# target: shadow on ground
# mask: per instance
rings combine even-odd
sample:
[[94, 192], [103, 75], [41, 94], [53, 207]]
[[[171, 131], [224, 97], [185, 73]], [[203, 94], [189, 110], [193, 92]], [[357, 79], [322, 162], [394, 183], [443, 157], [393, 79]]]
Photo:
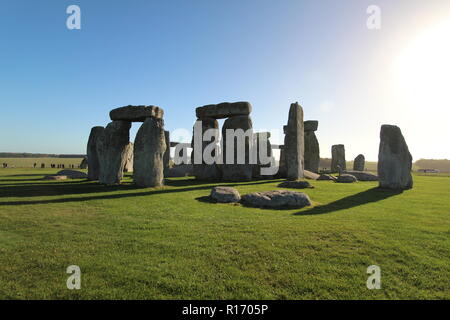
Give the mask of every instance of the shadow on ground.
[[301, 211], [293, 214], [296, 215], [309, 215], [324, 214], [336, 211], [348, 209], [369, 203], [376, 202], [401, 194], [403, 191], [399, 191], [383, 189], [377, 187], [340, 199], [325, 205], [315, 207], [305, 211]]
[[[15, 198], [27, 198], [53, 196], [86, 195], [79, 197], [68, 197], [55, 199], [19, 201], [12, 201], [0, 202], [0, 206], [11, 205], [28, 205], [58, 203], [87, 201], [91, 200], [114, 199], [147, 196], [155, 194], [174, 193], [191, 191], [206, 190], [210, 189], [214, 186], [236, 186], [264, 184], [273, 182], [273, 180], [256, 181], [245, 183], [219, 183], [198, 181], [194, 179], [174, 180], [166, 179], [164, 187], [158, 188], [140, 188], [129, 182], [113, 186], [105, 186], [98, 183], [84, 180], [37, 183], [23, 183], [4, 186], [0, 186], [0, 198], [12, 197]], [[117, 193], [112, 194], [109, 192], [121, 191], [129, 191], [135, 190], [139, 192]], [[108, 193], [110, 194], [92, 195], [95, 193]]]

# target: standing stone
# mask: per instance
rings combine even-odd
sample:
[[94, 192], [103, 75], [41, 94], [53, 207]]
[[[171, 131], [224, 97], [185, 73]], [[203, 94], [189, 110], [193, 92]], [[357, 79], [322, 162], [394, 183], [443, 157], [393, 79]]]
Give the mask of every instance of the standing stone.
[[[249, 115], [242, 115], [240, 116], [233, 116], [228, 118], [224, 123], [222, 129], [223, 151], [223, 160], [224, 164], [222, 166], [223, 180], [232, 181], [251, 181], [252, 177], [252, 164], [250, 164], [250, 145], [252, 142], [253, 132], [246, 131], [252, 129], [252, 121]], [[227, 164], [227, 153], [231, 151], [227, 147], [227, 141], [226, 130], [228, 129], [234, 129], [232, 130], [242, 129], [245, 135], [244, 139], [244, 150], [239, 150], [239, 152], [245, 152], [244, 160], [244, 164], [238, 164], [238, 139], [234, 136], [234, 155], [233, 164]]]
[[339, 172], [344, 171], [346, 170], [345, 149], [344, 145], [340, 144], [338, 145], [333, 145], [332, 148], [331, 172]]
[[413, 186], [413, 182], [411, 173], [412, 165], [412, 158], [407, 145], [399, 127], [391, 125], [382, 125], [380, 135], [380, 142], [378, 160], [378, 167], [379, 185], [381, 188], [385, 188], [398, 190], [411, 189]]
[[162, 119], [152, 118], [147, 118], [137, 132], [134, 145], [134, 156], [133, 179], [136, 184], [141, 187], [157, 187], [163, 185], [164, 169], [163, 157], [166, 150], [164, 127]]
[[[197, 180], [217, 180], [221, 178], [221, 172], [219, 168], [218, 164], [206, 164], [203, 158], [203, 150], [214, 140], [206, 141], [202, 141], [201, 146], [202, 163], [194, 164], [195, 158], [194, 160], [195, 148], [197, 147], [194, 142], [195, 135], [193, 130], [193, 136], [191, 145], [193, 149], [191, 155], [191, 162], [193, 165], [193, 173]], [[203, 118], [196, 120], [202, 122], [201, 132], [200, 133], [201, 137], [203, 137], [204, 132], [210, 129], [217, 129], [218, 131], [219, 126], [217, 120], [213, 118]], [[211, 154], [215, 155], [215, 151]], [[215, 142], [218, 143], [218, 141]]]
[[88, 167], [88, 162], [87, 157], [84, 157], [79, 166], [80, 169], [87, 169]]
[[165, 138], [166, 150], [164, 153], [163, 158], [164, 169], [164, 173], [167, 173], [170, 165], [170, 145], [171, 147], [170, 140], [170, 132], [168, 131], [164, 131]]
[[292, 180], [297, 180], [304, 177], [303, 169], [304, 171], [304, 134], [303, 111], [302, 107], [297, 102], [292, 104], [291, 104], [289, 112], [288, 123], [286, 129], [285, 142], [284, 140], [286, 163], [287, 175], [287, 179]]
[[[273, 160], [273, 152], [271, 144], [269, 139], [271, 135], [270, 132], [265, 132], [263, 133], [259, 132], [254, 134], [254, 147], [257, 157], [257, 162], [253, 166], [253, 172], [252, 176], [256, 179], [266, 179], [271, 178], [271, 176], [261, 175], [261, 168], [266, 168], [272, 165], [269, 163], [263, 164], [260, 155], [260, 143], [265, 144], [266, 146], [266, 154], [264, 158], [269, 157]], [[264, 141], [262, 140], [264, 137]]]
[[279, 165], [279, 169], [277, 174], [276, 175], [277, 178], [286, 178], [287, 171], [286, 168], [286, 158], [284, 149], [284, 145], [280, 145], [279, 148], [280, 152]]
[[354, 159], [353, 170], [356, 171], [364, 171], [365, 165], [365, 159], [364, 155], [360, 154]]
[[123, 172], [129, 172], [133, 171], [134, 150], [134, 144], [131, 142], [129, 142], [128, 146], [127, 144], [126, 155], [126, 159], [124, 167]]
[[108, 185], [119, 184], [123, 176], [123, 170], [126, 160], [127, 149], [129, 142], [129, 130], [131, 126], [131, 123], [127, 121], [112, 121], [105, 128], [102, 135], [99, 136], [97, 142], [97, 150], [99, 157], [100, 169], [99, 182]]
[[100, 168], [99, 155], [97, 151], [97, 146], [98, 138], [103, 135], [105, 128], [100, 126], [96, 126], [91, 129], [90, 135], [88, 141], [87, 147], [88, 171], [88, 180], [98, 180], [100, 173]]
[[319, 172], [320, 157], [320, 153], [319, 144], [315, 132], [318, 127], [318, 121], [305, 121], [304, 124], [304, 144], [305, 142], [304, 149], [305, 147], [304, 154], [304, 169], [313, 172]]

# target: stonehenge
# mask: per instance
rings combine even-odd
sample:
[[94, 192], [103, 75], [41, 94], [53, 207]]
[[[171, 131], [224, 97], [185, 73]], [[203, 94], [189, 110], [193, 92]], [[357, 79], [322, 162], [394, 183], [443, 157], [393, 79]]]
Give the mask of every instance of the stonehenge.
[[304, 177], [303, 169], [304, 171], [304, 133], [303, 110], [297, 101], [296, 103], [291, 104], [289, 112], [288, 123], [286, 127], [284, 145], [286, 172], [287, 179], [292, 180], [297, 180]]
[[315, 131], [317, 131], [318, 125], [318, 121], [305, 121], [304, 124], [304, 169], [312, 172], [319, 173], [320, 155], [319, 143], [315, 134]]
[[379, 187], [388, 189], [401, 190], [411, 189], [413, 186], [413, 182], [411, 173], [412, 165], [412, 158], [405, 140], [399, 127], [392, 125], [382, 125], [380, 133], [380, 141], [378, 159], [378, 167]]
[[164, 169], [163, 157], [166, 149], [165, 135], [163, 121], [162, 119], [150, 117], [146, 119], [137, 132], [134, 145], [134, 154], [133, 179], [136, 185], [142, 187], [157, 187], [163, 185]]
[[364, 171], [365, 165], [365, 159], [364, 155], [360, 154], [354, 159], [353, 168], [353, 170], [356, 171]]
[[99, 182], [103, 184], [110, 185], [119, 184], [123, 176], [123, 169], [125, 164], [127, 152], [127, 147], [129, 143], [129, 130], [131, 126], [131, 123], [127, 121], [117, 120], [109, 123], [104, 130], [102, 134], [98, 136], [96, 148], [99, 158], [100, 167]]
[[345, 149], [344, 145], [343, 144], [339, 144], [337, 145], [333, 145], [332, 148], [332, 157], [331, 168], [331, 172], [339, 172], [343, 170], [344, 171], [346, 170]]
[[[303, 178], [317, 180], [338, 180], [338, 182], [369, 181], [379, 180], [380, 188], [399, 189], [410, 189], [413, 185], [411, 173], [412, 158], [399, 127], [387, 125], [381, 126], [378, 169], [378, 176], [365, 171], [365, 157], [361, 154], [355, 158], [352, 171], [346, 171], [345, 148], [343, 144], [332, 145], [331, 172], [339, 172], [340, 178], [319, 174], [320, 150], [315, 132], [318, 128], [318, 120], [303, 121], [303, 109], [297, 102], [290, 105], [287, 125], [283, 126], [284, 136], [284, 145], [271, 145], [269, 132], [253, 133], [253, 124], [250, 115], [253, 106], [247, 102], [225, 102], [196, 108], [197, 121], [195, 122], [191, 144], [170, 142], [170, 132], [164, 130], [163, 109], [156, 106], [126, 106], [111, 110], [110, 117], [112, 121], [106, 127], [96, 126], [91, 129], [87, 145], [87, 156], [79, 167], [88, 169], [88, 180], [97, 180], [102, 184], [109, 185], [120, 184], [124, 172], [133, 172], [133, 182], [140, 187], [158, 187], [163, 185], [164, 177], [193, 175], [200, 180], [245, 181], [268, 178], [262, 171], [274, 165], [273, 148], [280, 149], [279, 171], [273, 176], [291, 181], [296, 181]], [[175, 151], [182, 159], [175, 170], [169, 170], [170, 147], [176, 147]], [[136, 136], [134, 144], [129, 141], [129, 133], [132, 122], [142, 122]], [[221, 141], [218, 119], [225, 119], [221, 131]], [[190, 146], [193, 150], [189, 165], [187, 151]], [[46, 168], [43, 162], [40, 167]], [[265, 148], [266, 154], [261, 153]], [[64, 168], [64, 164], [57, 167]]]
[[[133, 179], [138, 186], [147, 187], [154, 187], [161, 186], [163, 182], [163, 156], [166, 150], [166, 135], [164, 131], [163, 109], [156, 106], [133, 106], [129, 105], [111, 110], [110, 117], [112, 121], [104, 128], [100, 126], [92, 127], [87, 146], [88, 180], [97, 180], [102, 184], [109, 185], [120, 184], [123, 177], [123, 172], [133, 171]], [[132, 122], [143, 122], [139, 130], [134, 144], [129, 141], [129, 133]]]

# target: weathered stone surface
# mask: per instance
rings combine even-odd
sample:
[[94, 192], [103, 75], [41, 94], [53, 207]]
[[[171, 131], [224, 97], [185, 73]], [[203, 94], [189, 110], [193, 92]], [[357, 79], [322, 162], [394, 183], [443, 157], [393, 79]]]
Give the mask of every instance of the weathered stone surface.
[[61, 175], [47, 175], [45, 176], [44, 176], [43, 180], [67, 180], [68, 178], [67, 176]]
[[123, 171], [126, 172], [132, 172], [133, 170], [134, 151], [134, 144], [131, 142], [128, 143], [126, 150], [126, 158], [124, 167]]
[[237, 148], [238, 146], [237, 138], [234, 138], [234, 152], [233, 164], [227, 164], [227, 153], [232, 151], [227, 149], [227, 140], [226, 129], [241, 129], [245, 132], [250, 129], [252, 129], [252, 122], [250, 116], [234, 116], [227, 119], [224, 123], [222, 128], [223, 150], [223, 155], [224, 163], [222, 167], [223, 180], [232, 181], [250, 181], [252, 178], [252, 164], [250, 164], [249, 148], [250, 144], [250, 139], [254, 138], [251, 132], [247, 132], [252, 136], [247, 135], [245, 138], [245, 155], [244, 164], [237, 164], [238, 156]]
[[88, 161], [87, 157], [84, 157], [79, 166], [80, 169], [87, 169], [88, 167]]
[[282, 190], [275, 190], [277, 191], [257, 192], [248, 194], [243, 196], [242, 200], [245, 204], [256, 207], [281, 208], [300, 208], [311, 205], [311, 201], [307, 195], [303, 193], [294, 191]]
[[197, 118], [201, 119], [206, 118], [211, 118], [218, 119], [241, 115], [249, 115], [252, 110], [252, 105], [248, 102], [237, 102], [231, 103], [225, 102], [220, 104], [212, 105], [208, 105], [196, 108], [196, 114]]
[[365, 167], [365, 159], [364, 155], [360, 154], [354, 159], [353, 170], [356, 171], [364, 171]]
[[287, 188], [303, 189], [306, 188], [315, 188], [307, 181], [284, 181], [278, 185], [278, 187]]
[[143, 106], [145, 105], [138, 106], [134, 106], [128, 105], [130, 106], [126, 106], [117, 108], [110, 111], [110, 118], [114, 121], [118, 120], [136, 122], [144, 122], [147, 118], [152, 117], [156, 118], [161, 119], [163, 118], [164, 112], [162, 108], [155, 106]]
[[304, 178], [312, 180], [317, 180], [320, 176], [319, 174], [306, 170], [304, 170]]
[[62, 170], [56, 173], [57, 176], [65, 176], [70, 179], [87, 179], [88, 177], [88, 175], [86, 173], [74, 170]]
[[368, 172], [356, 171], [345, 171], [346, 174], [348, 174], [352, 175], [356, 177], [358, 181], [377, 181], [379, 180], [377, 175]]
[[131, 126], [131, 123], [127, 121], [114, 121], [109, 123], [103, 132], [104, 133], [97, 138], [97, 152], [99, 157], [100, 169], [99, 182], [103, 184], [111, 185], [120, 183], [123, 176], [123, 169], [125, 164], [127, 147], [129, 143], [129, 130]]
[[[191, 144], [193, 148], [191, 155], [191, 162], [193, 165], [193, 172], [196, 179], [210, 181], [217, 180], [221, 178], [221, 172], [218, 168], [217, 164], [206, 164], [203, 158], [203, 152], [206, 147], [213, 142], [213, 140], [207, 141], [201, 141], [201, 147], [202, 163], [195, 163], [195, 154], [197, 146], [194, 141], [195, 137], [194, 128], [193, 131], [193, 136]], [[206, 118], [202, 119], [196, 119], [202, 122], [201, 133], [202, 138], [205, 131], [210, 129], [214, 129], [218, 130], [219, 126], [217, 120], [213, 118]], [[212, 155], [215, 155], [215, 152], [212, 152]], [[218, 141], [215, 142], [218, 144]]]
[[211, 191], [210, 197], [217, 202], [222, 203], [230, 203], [239, 202], [241, 199], [239, 192], [235, 189], [231, 187], [213, 187]]
[[355, 176], [348, 174], [341, 174], [336, 178], [335, 182], [342, 183], [350, 183], [357, 182], [357, 178]]
[[322, 174], [316, 179], [319, 180], [325, 180], [334, 181], [337, 179], [333, 176], [328, 174]]
[[333, 145], [332, 148], [332, 154], [331, 171], [334, 172], [339, 172], [339, 170], [344, 171], [346, 170], [345, 149], [344, 145], [340, 144], [338, 145]]
[[304, 130], [305, 132], [312, 131], [317, 131], [318, 127], [318, 121], [316, 120], [309, 120], [304, 122]]
[[276, 176], [278, 178], [286, 178], [287, 174], [286, 163], [286, 158], [284, 149], [284, 145], [280, 145], [280, 149], [279, 168], [277, 173]]
[[304, 133], [303, 110], [301, 106], [297, 103], [293, 103], [290, 107], [288, 121], [284, 143], [284, 149], [286, 160], [287, 179], [292, 180], [297, 180], [304, 177]]
[[170, 138], [170, 132], [168, 131], [164, 131], [166, 148], [165, 152], [163, 156], [164, 173], [165, 175], [168, 171], [170, 164], [170, 145], [171, 147]]
[[103, 135], [105, 128], [100, 126], [92, 127], [90, 134], [87, 146], [88, 173], [88, 180], [98, 180], [100, 175], [100, 169], [99, 155], [97, 149], [97, 145], [99, 137]]
[[[316, 136], [314, 131], [308, 130], [310, 131], [305, 131], [304, 136], [304, 169], [313, 172], [319, 172], [320, 156], [320, 152], [319, 143]], [[308, 120], [305, 124], [309, 122]]]
[[165, 177], [178, 177], [193, 176], [193, 165], [191, 164], [179, 164], [181, 165], [176, 165], [168, 169], [164, 174]]
[[380, 142], [378, 160], [378, 167], [379, 185], [381, 188], [385, 188], [399, 190], [411, 189], [413, 186], [413, 181], [411, 173], [412, 163], [412, 158], [405, 140], [399, 127], [391, 125], [382, 125], [380, 135]]
[[166, 146], [163, 120], [155, 118], [147, 118], [137, 132], [134, 145], [134, 156], [133, 179], [137, 186], [144, 187], [158, 187], [163, 185], [164, 173], [164, 168], [163, 157], [166, 150]]
[[271, 166], [271, 163], [267, 163], [263, 164], [263, 160], [267, 160], [261, 158], [260, 153], [260, 144], [265, 145], [266, 151], [265, 158], [270, 158], [272, 163], [275, 163], [273, 156], [272, 146], [269, 139], [271, 135], [270, 132], [259, 132], [254, 134], [254, 141], [253, 141], [256, 152], [257, 163], [253, 164], [252, 171], [253, 169], [252, 177], [255, 179], [269, 179], [273, 177], [272, 175], [261, 175], [261, 168], [266, 168]]

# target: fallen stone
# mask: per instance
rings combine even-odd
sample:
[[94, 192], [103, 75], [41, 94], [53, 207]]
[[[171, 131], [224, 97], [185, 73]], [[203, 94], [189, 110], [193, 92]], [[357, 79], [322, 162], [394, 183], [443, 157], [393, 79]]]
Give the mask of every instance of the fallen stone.
[[64, 180], [68, 179], [68, 177], [63, 175], [47, 175], [42, 179], [45, 180]]
[[213, 187], [211, 191], [210, 197], [217, 202], [222, 203], [230, 203], [239, 202], [241, 199], [239, 192], [235, 189], [231, 187]]
[[226, 102], [218, 104], [208, 105], [196, 108], [196, 114], [198, 119], [209, 118], [220, 119], [229, 117], [234, 116], [245, 115], [249, 115], [252, 110], [252, 105], [248, 102], [237, 102], [231, 103]]
[[294, 191], [282, 190], [277, 190], [275, 191], [258, 192], [247, 194], [242, 197], [242, 202], [248, 205], [256, 207], [279, 208], [300, 208], [311, 205], [311, 202], [309, 198], [306, 194]]
[[405, 140], [399, 127], [391, 125], [382, 125], [380, 135], [380, 141], [378, 163], [379, 187], [384, 188], [399, 190], [411, 189], [413, 186], [413, 181], [411, 173], [412, 165], [412, 158]]
[[161, 119], [163, 118], [164, 112], [162, 108], [155, 106], [143, 106], [145, 105], [138, 106], [134, 106], [128, 105], [130, 106], [126, 106], [117, 108], [110, 111], [110, 117], [112, 121], [118, 120], [134, 122], [144, 122], [147, 118], [151, 117]]
[[334, 181], [337, 179], [333, 176], [328, 174], [322, 174], [316, 179], [318, 180], [322, 180], [326, 181], [326, 180], [330, 181]]
[[284, 181], [278, 185], [278, 187], [287, 188], [303, 189], [308, 188], [314, 188], [313, 185], [312, 187], [308, 181]]
[[347, 171], [344, 173], [352, 175], [359, 181], [377, 181], [379, 180], [377, 175], [368, 172], [356, 171]]
[[74, 170], [62, 170], [56, 173], [58, 174], [55, 175], [62, 176], [67, 176], [67, 178], [72, 179], [87, 179], [88, 177], [86, 173]]
[[335, 182], [340, 183], [351, 183], [356, 182], [358, 181], [356, 177], [352, 175], [348, 174], [342, 174], [336, 178]]
[[319, 174], [306, 170], [304, 170], [304, 178], [312, 180], [319, 180], [317, 179], [321, 176]]

